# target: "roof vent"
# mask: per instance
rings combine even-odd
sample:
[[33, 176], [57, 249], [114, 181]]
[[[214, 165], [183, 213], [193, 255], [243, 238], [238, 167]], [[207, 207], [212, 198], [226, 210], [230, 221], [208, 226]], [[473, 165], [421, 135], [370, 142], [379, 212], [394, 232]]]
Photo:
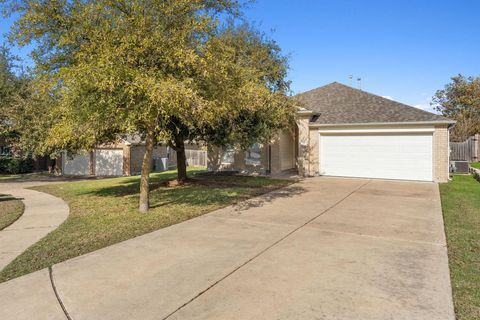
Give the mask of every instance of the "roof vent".
[[359, 76], [359, 78], [357, 78], [358, 88], [360, 90], [362, 90], [362, 80]]

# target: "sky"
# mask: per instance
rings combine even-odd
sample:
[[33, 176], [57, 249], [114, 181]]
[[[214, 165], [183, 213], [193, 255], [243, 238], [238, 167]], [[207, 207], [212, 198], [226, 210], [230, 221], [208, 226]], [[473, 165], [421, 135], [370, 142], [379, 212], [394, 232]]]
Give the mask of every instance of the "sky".
[[290, 71], [289, 75], [294, 93], [298, 93], [324, 85], [334, 81], [349, 85], [349, 75], [353, 75], [353, 86], [357, 86], [356, 78], [361, 78], [363, 90], [387, 97], [414, 106], [430, 110], [430, 100], [437, 90], [442, 89], [452, 76], [461, 73], [465, 75], [480, 76], [480, 0], [384, 0], [380, 1], [366, 0], [338, 0], [332, 1], [316, 0], [259, 0], [248, 8], [245, 18], [255, 22], [260, 29], [276, 40], [285, 53], [290, 55]]
[[[362, 78], [362, 89], [407, 104], [431, 111], [430, 101], [432, 96], [448, 82], [452, 76], [460, 73], [469, 76], [480, 76], [480, 0], [334, 0], [258, 0], [245, 8], [245, 19], [252, 22], [280, 45], [284, 53], [290, 57], [289, 77], [293, 93], [303, 92], [335, 81], [350, 85], [349, 75], [353, 76], [353, 86], [358, 87], [357, 78]], [[0, 24], [0, 42], [4, 41], [3, 35], [11, 25], [13, 19], [1, 19]], [[29, 48], [13, 50], [17, 54], [24, 57], [28, 54]]]

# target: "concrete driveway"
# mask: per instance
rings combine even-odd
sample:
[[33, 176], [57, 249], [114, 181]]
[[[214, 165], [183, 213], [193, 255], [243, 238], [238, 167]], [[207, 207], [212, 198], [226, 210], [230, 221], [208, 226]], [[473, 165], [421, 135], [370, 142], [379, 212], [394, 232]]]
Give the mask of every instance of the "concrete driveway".
[[0, 285], [0, 319], [68, 319], [135, 319], [409, 319], [454, 319], [446, 249], [438, 188], [435, 183], [424, 183], [332, 178], [312, 178], [271, 194], [130, 240], [54, 266], [51, 271], [43, 270]]

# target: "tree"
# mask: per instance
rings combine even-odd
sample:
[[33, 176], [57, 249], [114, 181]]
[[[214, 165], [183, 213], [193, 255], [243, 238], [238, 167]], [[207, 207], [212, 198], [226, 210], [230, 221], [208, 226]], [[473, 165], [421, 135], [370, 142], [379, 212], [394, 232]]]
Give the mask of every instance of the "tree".
[[20, 150], [25, 156], [29, 154], [28, 149], [21, 145], [28, 139], [23, 133], [25, 127], [28, 121], [28, 117], [24, 113], [23, 103], [30, 94], [29, 88], [30, 78], [22, 69], [19, 64], [20, 60], [16, 57], [10, 54], [9, 48], [5, 46], [0, 46], [0, 135], [9, 145], [13, 147], [15, 153], [20, 154]]
[[12, 134], [10, 114], [13, 105], [16, 99], [16, 93], [19, 85], [19, 81], [14, 71], [14, 57], [10, 53], [7, 47], [1, 45], [0, 50], [0, 124], [0, 136], [7, 137]]
[[[10, 10], [20, 14], [12, 31], [12, 38], [21, 45], [32, 43], [38, 44], [32, 53], [35, 64], [34, 90], [36, 101], [49, 102], [44, 114], [46, 135], [39, 148], [53, 152], [64, 150], [74, 152], [84, 149], [93, 149], [97, 144], [113, 142], [124, 134], [139, 134], [145, 139], [146, 147], [141, 173], [139, 209], [144, 213], [149, 207], [149, 177], [151, 169], [153, 147], [158, 140], [167, 140], [179, 153], [179, 180], [186, 179], [184, 148], [183, 143], [188, 139], [208, 137], [206, 128], [215, 129], [219, 118], [225, 119], [227, 114], [235, 109], [243, 110], [265, 108], [266, 103], [275, 102], [279, 94], [273, 94], [258, 77], [252, 77], [254, 68], [245, 66], [235, 60], [224, 60], [232, 57], [221, 53], [222, 61], [211, 60], [226, 46], [225, 51], [232, 50], [223, 42], [214, 40], [219, 36], [219, 14], [235, 16], [241, 7], [236, 0], [153, 0], [149, 1], [127, 0], [116, 1], [112, 0], [56, 1], [29, 0], [16, 2], [7, 1]], [[218, 67], [222, 65], [230, 71], [225, 74]], [[238, 91], [228, 88], [234, 84]], [[225, 92], [233, 93], [228, 98]], [[212, 80], [224, 80], [216, 83]], [[234, 98], [241, 98], [235, 103]]]
[[457, 122], [452, 132], [452, 139], [456, 141], [463, 141], [473, 134], [480, 132], [480, 77], [466, 77], [459, 75], [451, 78], [452, 82], [446, 85], [443, 90], [438, 90], [432, 100], [432, 105], [445, 116], [456, 120]]
[[247, 23], [236, 25], [234, 21], [228, 21], [226, 25], [220, 29], [202, 45], [201, 51], [205, 67], [204, 72], [196, 75], [194, 81], [198, 94], [211, 106], [187, 125], [182, 122], [182, 117], [170, 122], [173, 137], [168, 144], [178, 153], [178, 180], [186, 179], [186, 169], [184, 140], [202, 141], [212, 146], [223, 147], [232, 146], [245, 149], [257, 142], [268, 142], [281, 130], [290, 126], [293, 122], [295, 112], [294, 101], [287, 96], [290, 83], [286, 79], [288, 67], [287, 58], [282, 55], [280, 47], [273, 41]]

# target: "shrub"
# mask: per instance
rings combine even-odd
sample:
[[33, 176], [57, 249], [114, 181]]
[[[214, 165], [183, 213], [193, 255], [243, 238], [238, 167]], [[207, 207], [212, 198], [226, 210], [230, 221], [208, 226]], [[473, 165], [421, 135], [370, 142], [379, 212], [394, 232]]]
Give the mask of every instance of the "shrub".
[[6, 174], [10, 174], [29, 173], [33, 171], [34, 163], [33, 159], [31, 158], [8, 157], [0, 157], [0, 173]]

